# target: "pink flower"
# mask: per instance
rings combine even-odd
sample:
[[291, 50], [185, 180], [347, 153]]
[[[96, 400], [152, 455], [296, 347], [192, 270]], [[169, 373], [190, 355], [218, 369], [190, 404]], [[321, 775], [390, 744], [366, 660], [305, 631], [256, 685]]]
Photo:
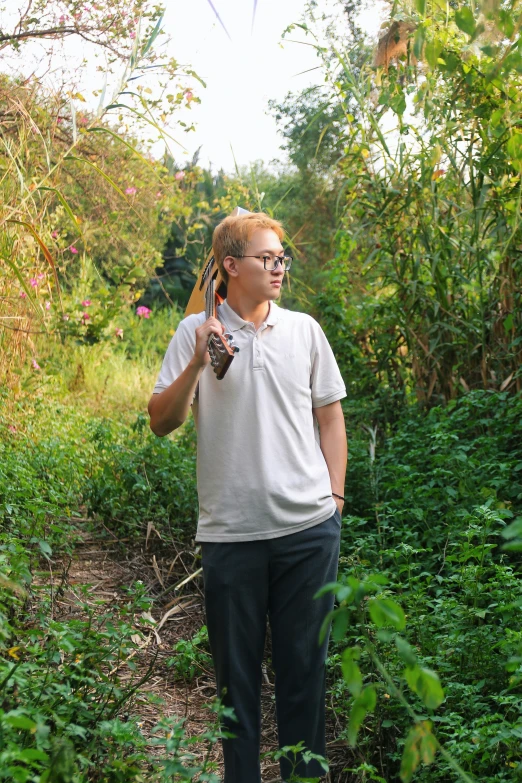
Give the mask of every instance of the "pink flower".
[[78, 250], [74, 245], [70, 245], [69, 248], [70, 252], [74, 254], [78, 254]]
[[65, 15], [61, 15], [63, 16], [60, 16], [59, 21], [60, 24], [64, 24], [67, 18]]
[[11, 433], [16, 433], [17, 431], [17, 430], [16, 426], [10, 424], [8, 428]]
[[63, 118], [61, 117], [57, 117], [57, 124], [61, 124], [63, 122]]
[[147, 318], [147, 320], [150, 316], [152, 311], [148, 308], [144, 306], [138, 306], [136, 310], [136, 314], [140, 317]]
[[129, 36], [131, 39], [135, 39], [136, 38], [136, 34], [133, 30], [132, 32], [130, 32]]
[[32, 365], [33, 369], [38, 370], [42, 369], [40, 367], [34, 358], [32, 360]]
[[33, 288], [37, 287], [38, 283], [37, 279], [35, 278], [31, 278], [30, 280], [30, 284]]
[[63, 319], [64, 321], [68, 321], [70, 318], [69, 314], [63, 314]]
[[158, 191], [156, 194], [156, 198], [160, 198], [162, 197], [162, 193]]
[[40, 272], [37, 276], [37, 279], [40, 280], [44, 279], [45, 278], [45, 274], [41, 273]]
[[85, 322], [89, 320], [90, 319], [90, 315], [86, 312], [85, 311], [82, 315], [82, 320]]
[[20, 298], [25, 299], [23, 298], [27, 298], [27, 293], [25, 291], [21, 291], [20, 294]]
[[184, 179], [185, 175], [185, 172], [183, 171], [178, 171], [175, 175], [175, 179], [179, 181], [180, 180]]
[[189, 103], [193, 98], [193, 94], [191, 90], [187, 90], [185, 93], [185, 98]]
[[87, 307], [89, 307], [91, 304], [91, 300], [87, 299], [81, 302], [82, 306]]
[[45, 308], [46, 310], [50, 310], [51, 306], [51, 304], [48, 300], [45, 304]]
[[51, 237], [55, 239], [58, 238], [58, 232], [56, 230], [51, 233]]
[[123, 329], [121, 328], [117, 328], [115, 331], [115, 336], [120, 337], [118, 338], [123, 339]]
[[133, 186], [126, 188], [125, 193], [125, 194], [130, 195], [135, 195], [137, 192], [137, 188]]

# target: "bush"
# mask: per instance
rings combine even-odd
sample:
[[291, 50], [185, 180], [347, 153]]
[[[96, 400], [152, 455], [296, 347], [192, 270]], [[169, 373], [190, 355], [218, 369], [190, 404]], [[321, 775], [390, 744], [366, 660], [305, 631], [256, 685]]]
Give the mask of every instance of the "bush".
[[94, 424], [88, 431], [97, 456], [97, 466], [86, 482], [84, 496], [90, 512], [98, 517], [120, 536], [135, 538], [144, 537], [151, 523], [162, 537], [188, 539], [195, 535], [197, 514], [195, 427], [191, 418], [173, 438], [158, 438], [149, 431], [148, 417], [140, 413], [131, 429], [108, 421]]

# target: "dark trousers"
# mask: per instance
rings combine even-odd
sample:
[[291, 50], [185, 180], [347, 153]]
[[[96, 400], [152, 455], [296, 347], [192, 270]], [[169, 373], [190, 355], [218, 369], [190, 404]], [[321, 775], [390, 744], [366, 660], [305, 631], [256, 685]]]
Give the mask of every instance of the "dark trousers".
[[[267, 613], [271, 630], [279, 747], [303, 742], [308, 750], [325, 756], [325, 668], [329, 631], [320, 645], [318, 639], [321, 626], [326, 615], [333, 607], [334, 599], [331, 593], [314, 600], [313, 596], [322, 585], [337, 580], [341, 519], [337, 510], [331, 518], [308, 529], [279, 538], [256, 541], [223, 543], [201, 542], [207, 624], [219, 695], [226, 706], [233, 707], [238, 721], [225, 720], [225, 728], [236, 736], [222, 740], [225, 770], [224, 783], [260, 783], [260, 743], [261, 715], [260, 696]], [[319, 777], [325, 774], [316, 760], [305, 764], [298, 755], [295, 773], [302, 777]], [[280, 764], [283, 781], [289, 779], [293, 764], [281, 758]]]

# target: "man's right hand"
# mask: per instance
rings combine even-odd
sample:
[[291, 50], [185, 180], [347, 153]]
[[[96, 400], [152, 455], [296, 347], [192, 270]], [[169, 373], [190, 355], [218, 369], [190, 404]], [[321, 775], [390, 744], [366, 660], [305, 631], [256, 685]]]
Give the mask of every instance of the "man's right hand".
[[196, 343], [194, 351], [193, 363], [197, 366], [203, 368], [210, 362], [210, 357], [208, 349], [208, 340], [212, 334], [221, 335], [225, 332], [225, 327], [217, 318], [211, 317], [195, 330], [196, 338]]

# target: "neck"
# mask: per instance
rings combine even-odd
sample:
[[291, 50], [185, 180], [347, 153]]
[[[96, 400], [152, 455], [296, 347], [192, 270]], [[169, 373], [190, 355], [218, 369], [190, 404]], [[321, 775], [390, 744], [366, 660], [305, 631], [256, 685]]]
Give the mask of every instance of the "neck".
[[253, 300], [242, 292], [232, 290], [228, 289], [226, 299], [227, 303], [234, 311], [238, 315], [244, 320], [248, 322], [252, 322], [257, 330], [266, 319], [268, 315], [270, 306], [268, 300], [262, 301]]

